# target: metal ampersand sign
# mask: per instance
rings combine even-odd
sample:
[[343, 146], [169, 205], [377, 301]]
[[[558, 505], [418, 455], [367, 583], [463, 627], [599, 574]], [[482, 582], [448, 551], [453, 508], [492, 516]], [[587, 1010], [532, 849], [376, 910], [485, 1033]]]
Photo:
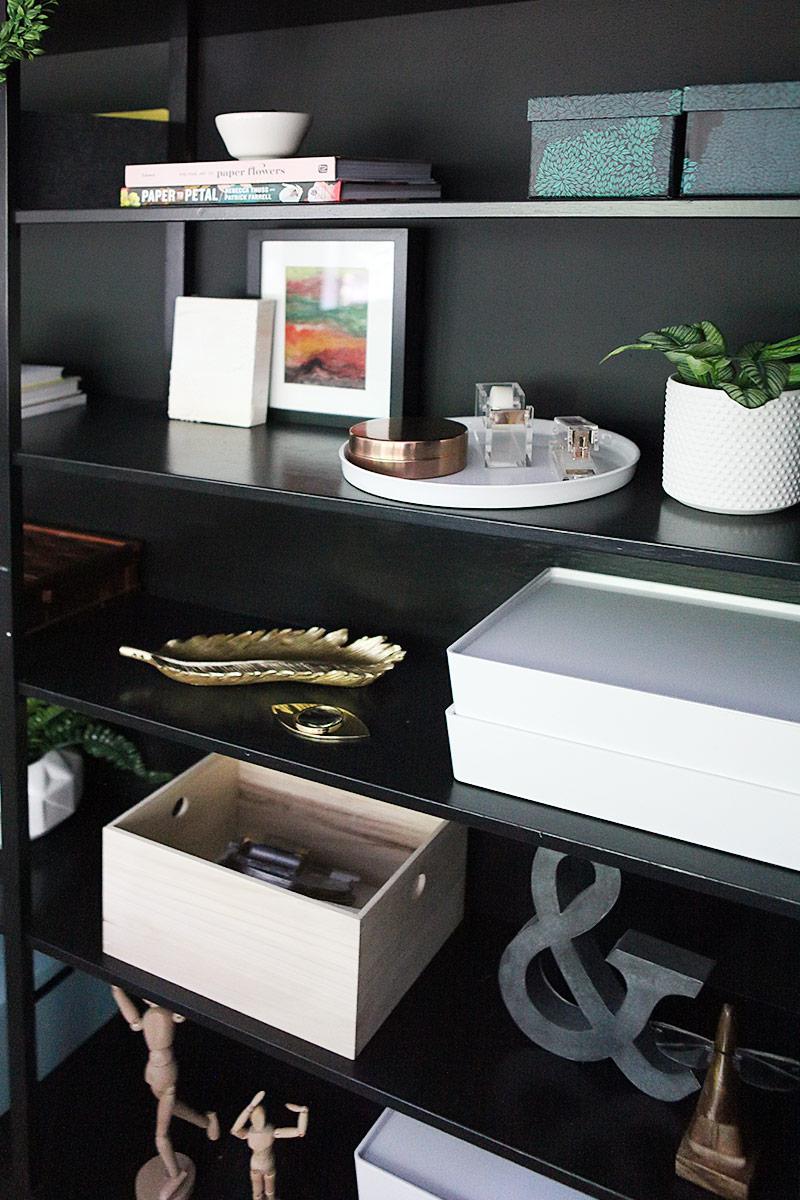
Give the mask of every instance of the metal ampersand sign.
[[[667, 995], [697, 996], [713, 967], [714, 961], [632, 930], [622, 935], [605, 959], [590, 931], [612, 910], [620, 894], [621, 876], [617, 869], [592, 862], [596, 879], [580, 891], [557, 871], [566, 855], [541, 847], [534, 856], [531, 883], [536, 915], [520, 931], [504, 951], [499, 968], [499, 982], [505, 1004], [518, 1026], [533, 1042], [552, 1053], [573, 1061], [598, 1061], [610, 1057], [632, 1084], [653, 1098], [677, 1102], [700, 1087], [692, 1071], [671, 1061], [658, 1049], [648, 1024], [655, 1005]], [[537, 957], [549, 948], [576, 1002], [559, 994], [548, 980]]]

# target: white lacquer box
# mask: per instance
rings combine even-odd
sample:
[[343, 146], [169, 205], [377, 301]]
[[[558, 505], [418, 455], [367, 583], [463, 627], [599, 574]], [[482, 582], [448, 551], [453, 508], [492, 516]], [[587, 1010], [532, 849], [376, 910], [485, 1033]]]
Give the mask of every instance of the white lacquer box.
[[448, 649], [454, 700], [448, 721], [455, 778], [558, 807], [800, 870], [800, 605], [555, 568], [548, 569]]
[[[226, 1006], [347, 1057], [355, 1057], [462, 919], [466, 829], [444, 820], [213, 754], [141, 802], [103, 830], [103, 951]], [[245, 836], [290, 848], [304, 847], [322, 863], [361, 875], [354, 907], [346, 907], [294, 893], [217, 864], [229, 842]]]
[[385, 1110], [355, 1152], [359, 1200], [579, 1200], [584, 1194], [469, 1143], [391, 1110]]

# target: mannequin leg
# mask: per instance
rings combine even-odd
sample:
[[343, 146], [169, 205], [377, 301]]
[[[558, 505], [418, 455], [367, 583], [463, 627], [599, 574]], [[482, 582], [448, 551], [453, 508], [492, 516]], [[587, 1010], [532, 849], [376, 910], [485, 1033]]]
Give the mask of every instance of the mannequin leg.
[[168, 1179], [160, 1193], [159, 1200], [168, 1200], [178, 1189], [185, 1179], [185, 1173], [180, 1169], [169, 1135], [169, 1129], [175, 1106], [175, 1088], [168, 1088], [158, 1099], [156, 1135], [156, 1148], [164, 1166]]
[[176, 1099], [173, 1106], [173, 1115], [178, 1118], [205, 1130], [209, 1139], [215, 1141], [219, 1139], [220, 1134], [218, 1118], [216, 1112], [209, 1112], [205, 1114], [201, 1114], [192, 1109], [181, 1101]]
[[264, 1180], [264, 1176], [262, 1172], [258, 1171], [250, 1171], [253, 1200], [263, 1200], [265, 1195]]
[[265, 1200], [275, 1200], [276, 1175], [274, 1172], [264, 1176], [264, 1192]]

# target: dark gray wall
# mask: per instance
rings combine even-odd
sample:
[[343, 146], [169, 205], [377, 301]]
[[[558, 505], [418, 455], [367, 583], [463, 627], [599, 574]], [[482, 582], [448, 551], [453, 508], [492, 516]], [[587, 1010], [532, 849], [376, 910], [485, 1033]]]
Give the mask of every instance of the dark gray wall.
[[[47, 53], [33, 62], [21, 64], [21, 103], [25, 111], [91, 113], [161, 107], [167, 103], [168, 61], [168, 44], [164, 42], [66, 54]], [[48, 37], [44, 47], [51, 45]]]
[[800, 7], [792, 0], [705, 0], [690, 4], [682, 0], [531, 0], [519, 3], [228, 36], [204, 41], [200, 79], [201, 115], [200, 152], [213, 157], [222, 147], [212, 122], [215, 112], [264, 108], [304, 109], [313, 112], [316, 121], [306, 144], [311, 152], [430, 158], [453, 196], [467, 199], [524, 197], [526, 189], [529, 129], [525, 115], [529, 96], [643, 90], [709, 82], [793, 79], [796, 75], [800, 40]]
[[[678, 0], [532, 0], [528, 2], [215, 37], [202, 41], [200, 155], [216, 158], [224, 153], [212, 121], [217, 111], [266, 107], [308, 107], [316, 116], [306, 147], [311, 151], [430, 157], [452, 198], [522, 198], [525, 194], [528, 148], [527, 97], [538, 94], [662, 87], [688, 83], [791, 78], [797, 74], [800, 10], [796, 0], [708, 0], [690, 5]], [[425, 319], [419, 352], [423, 362], [423, 407], [434, 413], [470, 411], [475, 380], [516, 377], [528, 388], [542, 416], [576, 408], [649, 444], [659, 439], [665, 363], [655, 356], [632, 355], [599, 368], [598, 360], [608, 349], [660, 324], [706, 317], [718, 321], [734, 340], [786, 337], [797, 326], [798, 229], [792, 221], [562, 220], [447, 224], [427, 230]], [[26, 234], [25, 356], [68, 358], [99, 389], [163, 399], [164, 381], [155, 331], [161, 271], [161, 241], [105, 232], [49, 229]], [[246, 229], [215, 225], [199, 230], [197, 289], [207, 295], [241, 295], [244, 289]], [[72, 55], [78, 94], [108, 97], [132, 95], [117, 52], [109, 52], [103, 77], [103, 55]], [[81, 337], [76, 336], [59, 290], [50, 287], [48, 264], [54, 261], [81, 304]], [[157, 95], [161, 77], [158, 54], [150, 53], [146, 94]], [[31, 71], [57, 71], [43, 59]]]
[[164, 232], [160, 226], [73, 226], [24, 226], [22, 231], [23, 281], [22, 329], [24, 361], [63, 365], [82, 376], [88, 393], [135, 397], [156, 397], [163, 393], [163, 276]]

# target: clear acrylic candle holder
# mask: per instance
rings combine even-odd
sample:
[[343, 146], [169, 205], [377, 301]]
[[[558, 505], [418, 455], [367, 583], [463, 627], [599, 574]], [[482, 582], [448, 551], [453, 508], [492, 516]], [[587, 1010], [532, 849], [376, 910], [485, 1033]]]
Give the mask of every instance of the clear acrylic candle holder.
[[503, 383], [480, 383], [476, 385], [476, 415], [482, 418], [483, 432], [484, 461], [486, 466], [492, 468], [530, 467], [532, 463], [534, 410], [532, 406], [526, 404], [525, 392], [517, 382]]

